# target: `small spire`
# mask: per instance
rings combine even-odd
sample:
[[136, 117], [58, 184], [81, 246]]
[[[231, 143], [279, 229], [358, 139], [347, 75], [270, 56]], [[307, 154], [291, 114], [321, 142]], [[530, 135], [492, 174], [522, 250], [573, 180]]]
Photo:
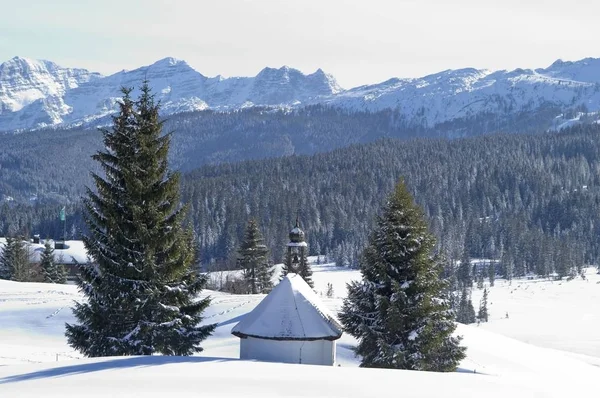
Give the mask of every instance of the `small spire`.
[[298, 228], [299, 228], [299, 209], [297, 212], [295, 227]]

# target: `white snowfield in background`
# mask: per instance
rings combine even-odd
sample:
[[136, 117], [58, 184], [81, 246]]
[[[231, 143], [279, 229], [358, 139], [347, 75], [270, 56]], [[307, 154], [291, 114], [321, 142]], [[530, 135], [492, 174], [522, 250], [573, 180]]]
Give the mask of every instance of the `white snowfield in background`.
[[[600, 293], [600, 276], [590, 269], [585, 280], [578, 278], [572, 281], [514, 280], [511, 285], [504, 281], [496, 281], [489, 294], [490, 323], [479, 325], [459, 325], [457, 333], [464, 336], [463, 344], [468, 347], [468, 356], [461, 364], [458, 372], [448, 374], [359, 368], [351, 348], [357, 342], [345, 333], [337, 343], [337, 366], [332, 367], [239, 361], [239, 339], [231, 334], [231, 329], [263, 299], [264, 295], [233, 295], [217, 292], [204, 292], [214, 299], [205, 314], [207, 323], [218, 323], [217, 330], [201, 345], [206, 349], [200, 355], [186, 358], [162, 356], [83, 359], [67, 345], [64, 336], [64, 322], [75, 322], [69, 308], [73, 301], [82, 299], [75, 286], [0, 281], [0, 397], [167, 397], [366, 397], [396, 395], [411, 397], [598, 397], [597, 381], [600, 377], [600, 355], [597, 331], [600, 327], [599, 297]], [[347, 282], [360, 277], [358, 271], [337, 268], [331, 264], [313, 266], [315, 289], [331, 313], [339, 310]], [[323, 297], [329, 282], [333, 287], [333, 298]], [[474, 304], [477, 309], [480, 291], [474, 290]]]

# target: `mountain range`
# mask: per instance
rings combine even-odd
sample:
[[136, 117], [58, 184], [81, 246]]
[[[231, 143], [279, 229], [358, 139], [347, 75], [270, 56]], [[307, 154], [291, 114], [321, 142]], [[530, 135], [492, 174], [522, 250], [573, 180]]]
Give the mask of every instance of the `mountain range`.
[[394, 78], [378, 84], [362, 86], [345, 90], [336, 81], [334, 77], [320, 69], [308, 75], [287, 66], [278, 69], [265, 68], [254, 77], [206, 77], [182, 60], [166, 58], [147, 66], [106, 76], [83, 69], [65, 68], [49, 61], [16, 57], [0, 64], [0, 131], [16, 131], [46, 127], [95, 124], [116, 111], [121, 87], [137, 87], [146, 78], [160, 101], [164, 115], [208, 109], [227, 111], [257, 106], [285, 107], [289, 108], [315, 104], [323, 104], [353, 110], [379, 111], [388, 108], [396, 109], [409, 124], [428, 128], [459, 119], [463, 120], [484, 115], [496, 115], [500, 117], [552, 107], [561, 111], [576, 110], [586, 113], [600, 110], [600, 59], [588, 58], [573, 62], [556, 61], [546, 69], [518, 69], [511, 71], [490, 71], [471, 68], [445, 71], [420, 78]]

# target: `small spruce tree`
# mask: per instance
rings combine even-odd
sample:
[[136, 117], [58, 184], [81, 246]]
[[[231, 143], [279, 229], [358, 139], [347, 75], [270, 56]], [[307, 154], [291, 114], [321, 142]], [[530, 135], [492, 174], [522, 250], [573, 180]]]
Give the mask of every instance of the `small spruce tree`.
[[489, 279], [490, 287], [493, 287], [495, 283], [496, 272], [495, 263], [492, 261], [491, 261], [488, 266], [488, 277]]
[[440, 259], [433, 257], [431, 252], [436, 241], [429, 232], [422, 211], [414, 202], [402, 180], [389, 199], [360, 261], [362, 280], [350, 283], [348, 287], [348, 297], [344, 300], [340, 318], [346, 331], [358, 339], [356, 353], [362, 357], [361, 367], [391, 368], [436, 371], [454, 371], [465, 356], [465, 348], [460, 346], [461, 337], [452, 336], [455, 329], [454, 316], [445, 293], [447, 282], [441, 278], [442, 266]]
[[244, 278], [250, 289], [249, 293], [255, 294], [260, 293], [268, 293], [273, 288], [272, 279], [274, 269], [270, 265], [268, 259], [269, 251], [264, 244], [264, 240], [259, 230], [257, 220], [251, 219], [248, 223], [244, 239], [240, 247], [239, 252], [238, 263], [244, 273]]
[[327, 298], [332, 298], [334, 293], [333, 285], [331, 283], [327, 283], [327, 289], [325, 294]]
[[473, 283], [472, 269], [470, 261], [470, 257], [468, 249], [465, 243], [465, 248], [461, 259], [460, 264], [457, 270], [457, 279], [460, 287], [466, 287], [470, 289]]
[[66, 335], [69, 345], [87, 356], [151, 355], [155, 353], [166, 355], [188, 355], [201, 351], [200, 343], [213, 332], [215, 325], [201, 325], [203, 312], [210, 302], [210, 298], [197, 298], [206, 283], [206, 278], [198, 273], [196, 250], [191, 229], [182, 227], [187, 210], [179, 205], [179, 174], [169, 172], [167, 159], [171, 134], [162, 135], [162, 123], [159, 119], [159, 105], [155, 103], [148, 84], [144, 81], [139, 99], [136, 103], [130, 97], [131, 89], [124, 89], [119, 114], [114, 117], [111, 130], [103, 130], [105, 150], [96, 153], [92, 158], [100, 163], [105, 175], [92, 174], [97, 190], [88, 189], [84, 199], [85, 219], [90, 232], [83, 237], [86, 249], [94, 262], [93, 266], [83, 265], [79, 267], [81, 276], [78, 285], [86, 300], [75, 304], [73, 310], [77, 323], [66, 324]]
[[311, 288], [314, 288], [314, 283], [312, 279], [312, 273], [313, 275], [312, 269], [308, 261], [306, 254], [306, 252], [303, 253], [305, 254], [300, 256], [300, 261], [297, 272], [303, 279]]
[[11, 280], [13, 273], [12, 263], [12, 259], [13, 237], [7, 237], [5, 242], [2, 246], [2, 251], [0, 257], [0, 279]]
[[67, 283], [67, 279], [68, 273], [63, 263], [59, 262], [58, 261], [55, 265], [54, 283], [61, 284], [65, 284]]
[[37, 281], [39, 276], [35, 266], [31, 263], [29, 249], [21, 237], [8, 237], [7, 236], [2, 255], [0, 258], [0, 278], [5, 279], [22, 282], [26, 282]]
[[477, 289], [483, 289], [484, 287], [484, 277], [483, 270], [480, 270], [477, 274]]
[[488, 295], [488, 291], [485, 287], [482, 298], [480, 302], [479, 310], [477, 316], [478, 321], [481, 322], [488, 322], [488, 320], [489, 316], [487, 307]]
[[49, 242], [45, 242], [44, 250], [41, 255], [41, 263], [40, 261], [41, 271], [45, 282], [50, 283], [60, 283], [56, 280], [58, 272], [57, 269], [57, 265], [54, 258], [54, 250]]
[[463, 287], [460, 299], [459, 308], [458, 308], [456, 320], [461, 323], [466, 324], [471, 324], [476, 322], [476, 315], [468, 289], [465, 287]]

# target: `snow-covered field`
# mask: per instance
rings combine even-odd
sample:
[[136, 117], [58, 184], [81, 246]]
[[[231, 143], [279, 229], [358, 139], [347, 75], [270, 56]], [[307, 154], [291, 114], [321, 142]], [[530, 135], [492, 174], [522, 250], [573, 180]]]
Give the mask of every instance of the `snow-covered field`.
[[[68, 347], [64, 337], [64, 323], [74, 321], [68, 306], [81, 297], [75, 286], [68, 286], [0, 281], [0, 397], [53, 396], [79, 396], [83, 390], [86, 397], [167, 396], [252, 396], [269, 397], [273, 396], [349, 397], [386, 395], [393, 391], [412, 397], [469, 396], [480, 394], [491, 397], [512, 395], [516, 397], [595, 397], [598, 393], [593, 383], [600, 377], [600, 338], [597, 334], [600, 324], [600, 276], [590, 269], [586, 280], [578, 279], [572, 281], [514, 280], [511, 285], [500, 280], [491, 288], [489, 298], [490, 322], [479, 326], [459, 325], [458, 333], [464, 336], [463, 342], [468, 348], [468, 356], [454, 374], [366, 369], [359, 368], [351, 348], [355, 340], [346, 334], [338, 341], [337, 362], [340, 366], [330, 367], [279, 364], [237, 360], [239, 353], [239, 339], [230, 334], [231, 328], [262, 299], [263, 295], [233, 295], [210, 291], [213, 303], [206, 313], [206, 322], [219, 323], [216, 332], [202, 344], [205, 350], [199, 357], [186, 358], [148, 357], [77, 359], [79, 355]], [[325, 293], [328, 282], [333, 285], [334, 297], [322, 299], [333, 312], [339, 308], [348, 281], [360, 277], [358, 272], [327, 265], [314, 265], [315, 291]], [[474, 291], [474, 303], [477, 308], [480, 292]]]

